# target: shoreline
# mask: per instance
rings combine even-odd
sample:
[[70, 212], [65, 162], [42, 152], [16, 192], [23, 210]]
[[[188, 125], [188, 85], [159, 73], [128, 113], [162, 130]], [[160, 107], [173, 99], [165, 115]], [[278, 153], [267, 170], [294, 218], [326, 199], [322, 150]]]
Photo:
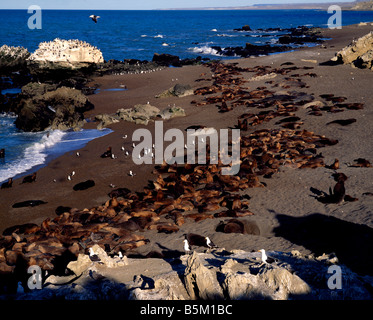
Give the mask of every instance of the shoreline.
[[[373, 80], [373, 73], [369, 70], [355, 69], [348, 65], [333, 66], [325, 64], [338, 51], [350, 43], [354, 37], [358, 38], [372, 30], [372, 26], [345, 26], [342, 30], [322, 30], [323, 35], [333, 39], [324, 42], [324, 47], [301, 48], [289, 53], [283, 53], [257, 58], [247, 58], [222, 61], [224, 65], [234, 64], [243, 68], [253, 68], [259, 65], [268, 69], [283, 68], [283, 64], [289, 62], [298, 68], [285, 75], [278, 74], [275, 78], [248, 82], [244, 84], [249, 91], [264, 87], [274, 92], [303, 92], [318, 101], [323, 93], [346, 97], [349, 103], [364, 103], [364, 110], [350, 110], [340, 113], [326, 113], [319, 117], [309, 115], [307, 109], [300, 108], [296, 113], [304, 123], [299, 130], [306, 130], [340, 141], [335, 145], [320, 149], [326, 164], [331, 164], [337, 157], [341, 163], [340, 171], [349, 177], [346, 183], [346, 192], [353, 197], [357, 197], [359, 201], [325, 205], [317, 201], [312, 193], [311, 188], [327, 191], [333, 184], [333, 171], [324, 167], [300, 170], [284, 167], [270, 179], [259, 179], [267, 185], [263, 188], [249, 188], [242, 192], [250, 197], [249, 210], [255, 214], [242, 220], [255, 221], [260, 231], [260, 235], [227, 234], [215, 231], [219, 222], [228, 218], [208, 219], [196, 222], [188, 218], [178, 232], [169, 234], [159, 233], [155, 230], [137, 232], [151, 242], [128, 253], [137, 256], [146, 256], [150, 251], [169, 250], [182, 250], [182, 234], [192, 232], [208, 235], [214, 243], [227, 249], [240, 249], [249, 251], [262, 248], [272, 251], [285, 251], [298, 250], [303, 254], [309, 254], [317, 249], [297, 235], [297, 227], [300, 223], [304, 229], [308, 224], [307, 234], [310, 238], [319, 236], [317, 222], [329, 221], [328, 217], [335, 219], [337, 232], [329, 230], [332, 245], [319, 243], [319, 250], [331, 251], [338, 241], [353, 233], [354, 227], [362, 225], [371, 230], [373, 226], [372, 214], [369, 208], [373, 208], [373, 197], [362, 195], [373, 191], [371, 168], [354, 168], [347, 165], [359, 157], [373, 161], [373, 151], [366, 145], [372, 133], [370, 124], [373, 117], [373, 98], [369, 94]], [[1, 198], [0, 211], [7, 216], [0, 215], [0, 231], [14, 225], [29, 223], [41, 224], [46, 218], [56, 218], [55, 210], [59, 205], [81, 209], [101, 206], [110, 199], [107, 194], [114, 189], [108, 185], [113, 184], [119, 188], [127, 188], [134, 192], [142, 192], [149, 182], [158, 178], [152, 173], [154, 165], [135, 166], [130, 157], [126, 158], [120, 150], [122, 146], [131, 151], [131, 133], [137, 128], [145, 128], [153, 132], [154, 128], [152, 122], [146, 126], [122, 121], [109, 126], [113, 132], [103, 137], [92, 140], [81, 149], [79, 158], [70, 152], [55, 159], [38, 171], [38, 177], [36, 183], [19, 185], [19, 178], [10, 189], [0, 191]], [[220, 113], [215, 104], [196, 106], [191, 101], [203, 102], [204, 96], [173, 97], [158, 99], [154, 96], [175, 85], [175, 78], [181, 84], [189, 84], [195, 89], [210, 85], [212, 81], [211, 70], [204, 65], [178, 68], [168, 68], [152, 73], [132, 75], [107, 75], [93, 79], [92, 83], [98, 83], [101, 89], [99, 93], [88, 97], [96, 108], [85, 113], [86, 118], [102, 113], [114, 113], [120, 108], [130, 108], [139, 103], [144, 105], [148, 102], [162, 110], [174, 104], [183, 108], [187, 116], [164, 121], [164, 129], [175, 128], [183, 130], [190, 125], [202, 125], [219, 129], [237, 126], [237, 118], [245, 112], [254, 112], [244, 106], [239, 106], [227, 113]], [[44, 201], [48, 203], [32, 208], [11, 208], [14, 203], [31, 199]], [[85, 191], [73, 191], [74, 184], [92, 178], [97, 185]], [[262, 129], [280, 128], [275, 119], [251, 128], [244, 135]], [[355, 118], [358, 123], [343, 127], [326, 124], [333, 120]], [[100, 156], [108, 146], [112, 146], [119, 159], [101, 159]], [[116, 92], [103, 90], [115, 87], [124, 83], [129, 90]], [[288, 79], [295, 79], [305, 83], [305, 87], [291, 86]], [[72, 182], [66, 180], [66, 175], [73, 170], [77, 172]], [[251, 79], [255, 74], [243, 72], [244, 79]], [[339, 232], [344, 223], [348, 224], [344, 235]], [[307, 218], [320, 216], [324, 218], [315, 222]], [[129, 169], [137, 173], [135, 177], [128, 177]], [[89, 123], [83, 128], [92, 128], [97, 124]], [[352, 241], [347, 251], [352, 250], [356, 242]], [[305, 76], [306, 73], [315, 73], [317, 77]], [[311, 71], [303, 71], [305, 66]], [[128, 139], [122, 138], [127, 133]]]

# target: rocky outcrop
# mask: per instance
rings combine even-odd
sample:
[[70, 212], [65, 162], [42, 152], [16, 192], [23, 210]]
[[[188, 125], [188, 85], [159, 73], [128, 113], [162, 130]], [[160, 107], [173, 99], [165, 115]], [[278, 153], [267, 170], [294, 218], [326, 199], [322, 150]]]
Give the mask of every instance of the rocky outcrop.
[[89, 101], [79, 90], [63, 87], [53, 90], [53, 85], [41, 84], [29, 84], [22, 89], [20, 100], [18, 107], [18, 117], [15, 123], [18, 129], [25, 131], [42, 131], [46, 129], [53, 129], [66, 130], [70, 128], [79, 129], [84, 123], [84, 119], [83, 112], [90, 110], [94, 107]]
[[354, 41], [349, 45], [341, 50], [342, 51], [337, 52], [335, 56], [332, 60], [338, 63], [349, 64], [355, 67], [362, 68], [367, 68], [373, 70], [373, 32], [371, 32], [366, 35]]
[[7, 69], [9, 68], [14, 69], [18, 69], [25, 66], [26, 62], [26, 59], [29, 58], [30, 54], [27, 49], [26, 49], [22, 47], [16, 47], [4, 45], [0, 48], [0, 69]]
[[211, 270], [202, 264], [196, 252], [192, 252], [194, 253], [188, 257], [186, 269], [184, 275], [184, 280], [186, 289], [189, 295], [192, 300], [200, 299], [205, 300], [222, 300], [224, 297], [222, 289], [218, 281], [216, 272]]
[[126, 121], [133, 122], [137, 124], [142, 124], [146, 125], [150, 122], [158, 118], [167, 119], [167, 120], [175, 117], [186, 116], [185, 112], [182, 108], [174, 106], [174, 107], [167, 108], [162, 111], [156, 107], [149, 104], [141, 105], [143, 104], [137, 104], [133, 108], [125, 109], [123, 108], [118, 110], [115, 114], [101, 114], [96, 116], [95, 120], [99, 122], [97, 128], [101, 129], [113, 123], [119, 122], [120, 120]]
[[183, 97], [191, 95], [195, 94], [194, 93], [194, 91], [190, 85], [176, 84], [176, 85], [158, 95], [156, 95], [156, 98], [165, 98], [174, 96], [179, 97]]
[[[268, 252], [267, 254], [277, 259], [275, 263], [263, 263], [260, 258], [260, 254], [255, 252], [251, 253], [239, 250], [227, 251], [223, 249], [218, 249], [211, 252], [201, 253], [194, 252], [189, 255], [183, 255], [179, 258], [167, 261], [160, 259], [132, 259], [116, 255], [110, 256], [97, 244], [91, 247], [91, 255], [79, 254], [78, 259], [69, 263], [67, 267], [71, 274], [64, 276], [51, 275], [43, 283], [43, 289], [17, 295], [17, 299], [56, 299], [60, 298], [82, 300], [112, 299], [155, 300], [287, 300], [299, 299], [328, 300], [344, 299], [349, 300], [372, 299], [371, 290], [373, 282], [372, 277], [360, 277], [343, 265], [338, 265], [338, 259], [333, 255], [324, 255], [315, 258], [311, 255], [302, 255], [299, 251], [285, 252]], [[342, 288], [334, 290], [328, 287], [328, 281], [334, 273], [329, 271], [330, 266], [339, 267], [342, 273]], [[147, 272], [146, 277], [142, 272]]]
[[39, 68], [56, 69], [60, 68], [77, 69], [88, 66], [92, 64], [104, 63], [103, 55], [100, 50], [83, 41], [77, 40], [65, 40], [56, 38], [53, 41], [40, 43], [38, 49], [33, 53], [30, 56], [27, 60], [32, 64], [33, 63], [37, 64]]

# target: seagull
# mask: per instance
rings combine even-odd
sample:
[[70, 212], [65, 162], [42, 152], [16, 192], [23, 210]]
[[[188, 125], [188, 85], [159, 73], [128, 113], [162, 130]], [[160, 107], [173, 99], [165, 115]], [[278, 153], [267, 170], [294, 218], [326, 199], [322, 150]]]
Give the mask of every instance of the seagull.
[[125, 135], [121, 138], [125, 139], [129, 136]]
[[276, 261], [275, 259], [267, 256], [265, 251], [264, 249], [260, 249], [260, 250], [257, 251], [260, 252], [261, 252], [261, 259], [263, 263], [267, 263], [270, 264]]
[[129, 152], [127, 151], [125, 151], [125, 155], [128, 156], [129, 154]]
[[89, 254], [90, 260], [96, 262], [96, 261], [100, 261], [100, 257], [99, 259], [98, 255], [95, 254], [92, 248], [89, 248]]
[[122, 151], [125, 151], [125, 149], [123, 145], [121, 148]]
[[123, 256], [123, 255], [121, 251], [119, 251], [118, 254], [119, 258], [121, 258], [122, 260]]
[[88, 16], [96, 23], [97, 23], [97, 19], [101, 17], [100, 16], [92, 15]]
[[71, 181], [72, 180], [71, 175], [68, 175], [67, 178], [67, 180]]
[[206, 241], [206, 245], [210, 248], [216, 248], [217, 246], [211, 241], [209, 237], [205, 237]]
[[76, 152], [76, 156], [79, 157], [80, 155], [80, 153], [78, 152]]
[[189, 254], [191, 250], [190, 246], [187, 239], [186, 239], [182, 242], [184, 242], [184, 249], [187, 255], [188, 254]]
[[72, 171], [71, 176], [71, 177], [75, 175], [75, 171]]
[[137, 175], [131, 171], [133, 170], [130, 170], [128, 175], [133, 177], [133, 176]]

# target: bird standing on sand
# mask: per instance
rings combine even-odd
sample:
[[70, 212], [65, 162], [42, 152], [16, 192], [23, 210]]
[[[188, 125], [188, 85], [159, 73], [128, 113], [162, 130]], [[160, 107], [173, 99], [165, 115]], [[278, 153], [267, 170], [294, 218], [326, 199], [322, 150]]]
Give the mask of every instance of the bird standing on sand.
[[101, 17], [100, 16], [92, 15], [88, 16], [96, 23], [97, 23], [97, 19]]

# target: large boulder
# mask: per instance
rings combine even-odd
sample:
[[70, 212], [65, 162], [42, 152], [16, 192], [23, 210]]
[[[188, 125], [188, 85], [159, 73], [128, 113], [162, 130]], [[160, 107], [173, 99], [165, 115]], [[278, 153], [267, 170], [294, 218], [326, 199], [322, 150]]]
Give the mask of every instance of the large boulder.
[[339, 63], [350, 64], [356, 67], [373, 69], [372, 59], [373, 57], [373, 32], [371, 32], [366, 35], [354, 41], [349, 45], [344, 48], [340, 51], [336, 53], [335, 57], [331, 60]]
[[[18, 107], [18, 117], [15, 123], [17, 128], [26, 131], [42, 131], [46, 129], [53, 129], [66, 130], [70, 128], [77, 129], [81, 127], [84, 123], [84, 119], [83, 112], [93, 109], [93, 106], [86, 97], [79, 90], [63, 87], [42, 93], [49, 88], [45, 86], [33, 89], [29, 86], [24, 90], [25, 96], [21, 100]], [[28, 96], [29, 92], [34, 90], [39, 94]]]
[[37, 50], [29, 56], [28, 60], [30, 64], [37, 64], [39, 68], [53, 69], [58, 68], [77, 69], [90, 66], [92, 64], [104, 63], [103, 55], [100, 50], [86, 42], [78, 40], [65, 40], [56, 38], [53, 41], [40, 43]]

